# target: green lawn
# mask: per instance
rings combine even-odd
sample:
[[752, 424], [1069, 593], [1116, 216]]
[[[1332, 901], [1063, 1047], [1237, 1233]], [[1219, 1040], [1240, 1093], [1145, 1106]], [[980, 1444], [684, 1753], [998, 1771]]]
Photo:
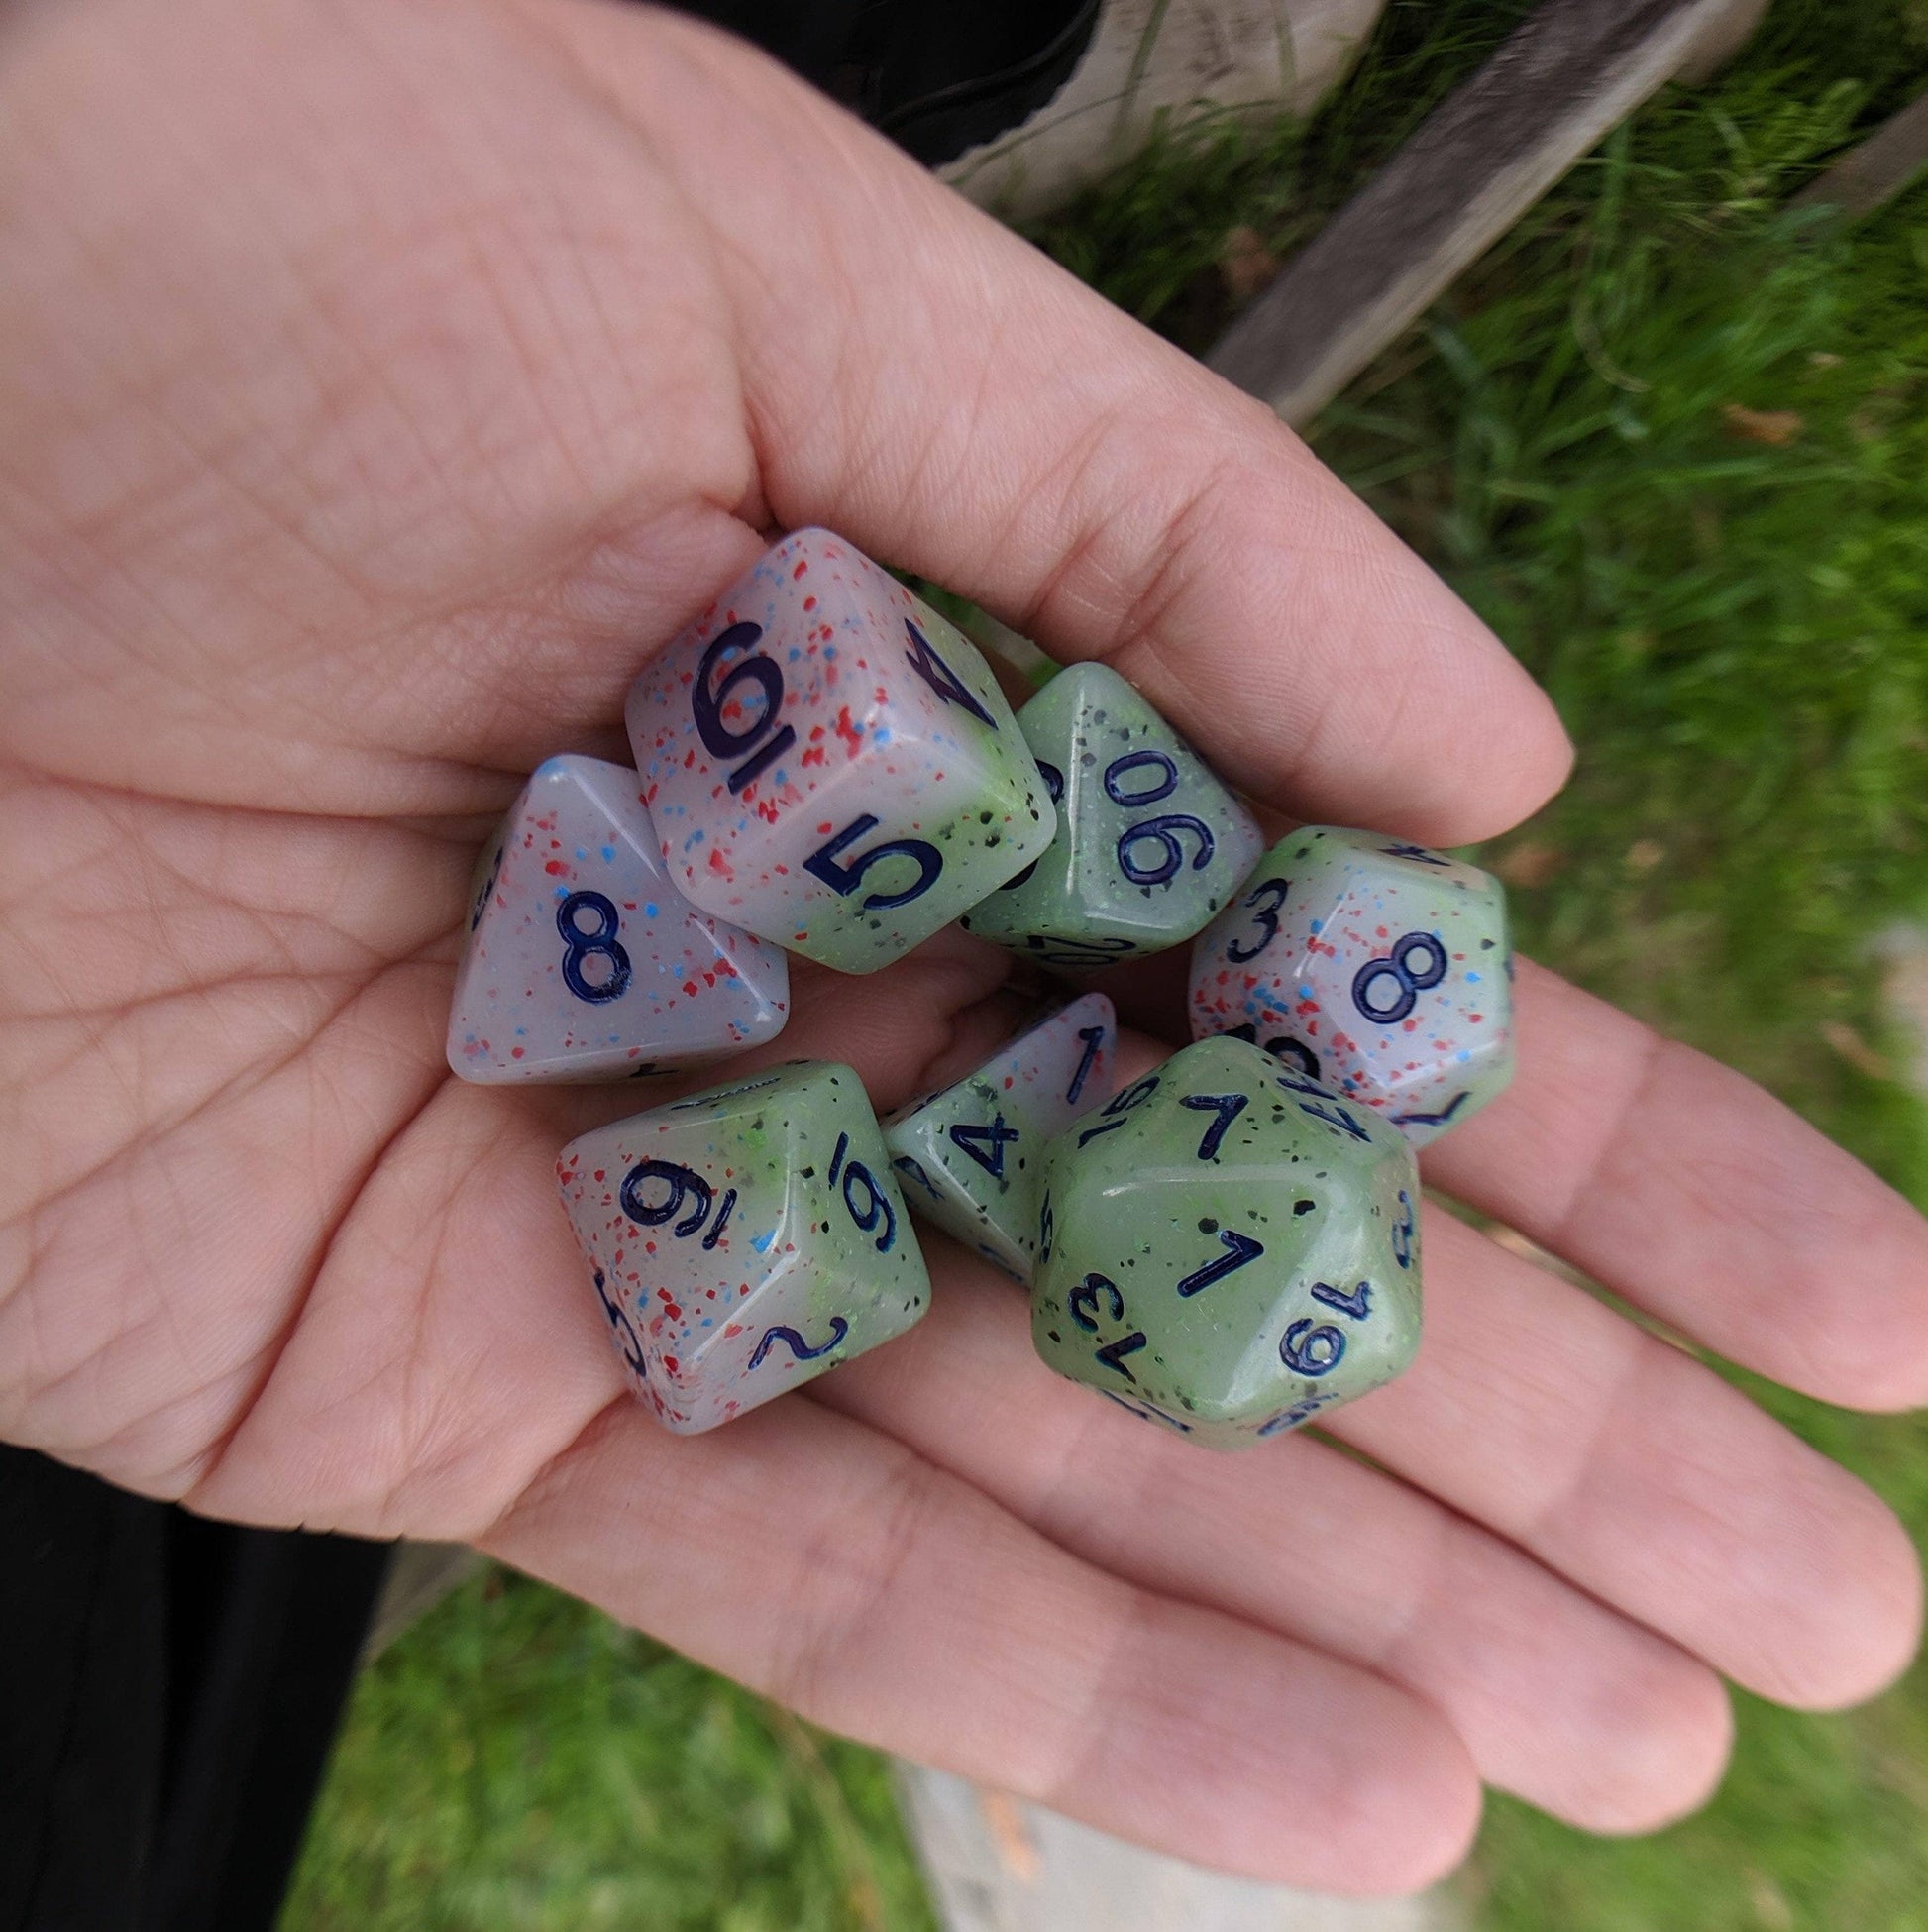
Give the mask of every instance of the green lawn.
[[[1781, 0], [1746, 60], [1709, 91], [1665, 97], [1619, 134], [1317, 425], [1315, 443], [1479, 607], [1554, 694], [1583, 750], [1575, 783], [1540, 819], [1484, 856], [1508, 875], [1529, 950], [1763, 1079], [1928, 1205], [1928, 1121], [1893, 1078], [1870, 942], [1928, 896], [1928, 192], [1842, 236], [1777, 212], [1832, 152], [1928, 82], [1928, 8], [1895, 0]], [[929, 1924], [880, 1765], [536, 1585], [495, 1577], [468, 1587], [367, 1673], [304, 1858], [287, 1931], [614, 1926], [803, 1932]], [[1797, 1718], [1743, 1699], [1736, 1768], [1708, 1813], [1653, 1840], [1598, 1844], [1498, 1799], [1464, 1884], [1480, 1932], [1827, 1932], [1928, 1929], [1928, 1672], [1844, 1718]], [[1174, 139], [1039, 236], [1066, 262], [1177, 340], [1201, 347], [1230, 312], [1224, 259], [1286, 252], [1525, 9], [1521, 4], [1397, 0], [1353, 81], [1310, 128]], [[1775, 1409], [1871, 1478], [1928, 1537], [1928, 1422], [1849, 1420], [1775, 1394]]]

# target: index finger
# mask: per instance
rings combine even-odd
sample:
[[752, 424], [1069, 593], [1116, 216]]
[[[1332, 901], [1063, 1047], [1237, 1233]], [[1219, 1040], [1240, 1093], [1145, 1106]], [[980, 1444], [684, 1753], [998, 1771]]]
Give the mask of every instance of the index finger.
[[1908, 1408], [1928, 1400], [1928, 1224], [1901, 1196], [1751, 1082], [1521, 958], [1516, 989], [1520, 1072], [1508, 1094], [1427, 1151], [1426, 1176], [1722, 1354], [1819, 1399], [1869, 1411]]
[[1229, 779], [1285, 809], [1450, 843], [1487, 835], [1526, 815], [1564, 780], [1570, 751], [1551, 704], [1487, 629], [1266, 410], [1120, 312], [840, 111], [733, 42], [684, 22], [588, 9], [558, 16], [718, 240], [717, 268], [738, 321], [737, 349], [766, 516], [788, 526], [824, 522], [871, 551], [965, 593], [1069, 659], [1106, 658], [1207, 751]]

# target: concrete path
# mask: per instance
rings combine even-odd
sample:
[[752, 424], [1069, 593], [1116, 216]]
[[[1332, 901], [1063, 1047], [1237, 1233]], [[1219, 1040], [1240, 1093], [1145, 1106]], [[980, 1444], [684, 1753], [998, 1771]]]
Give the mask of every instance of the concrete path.
[[898, 1770], [901, 1804], [929, 1879], [934, 1904], [945, 1932], [1461, 1932], [1459, 1915], [1439, 1895], [1396, 1901], [1342, 1900], [1232, 1878], [1107, 1837], [1096, 1830], [946, 1773], [901, 1763]]

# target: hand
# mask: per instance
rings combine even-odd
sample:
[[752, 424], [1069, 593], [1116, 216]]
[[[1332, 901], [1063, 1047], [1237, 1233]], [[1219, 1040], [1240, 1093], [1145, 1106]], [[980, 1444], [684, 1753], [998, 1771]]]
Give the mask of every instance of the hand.
[[[672, 1439], [626, 1398], [552, 1186], [557, 1145], [633, 1095], [464, 1088], [440, 1054], [466, 876], [488, 819], [553, 749], [617, 750], [621, 696], [638, 663], [783, 527], [817, 521], [976, 598], [1068, 657], [1107, 656], [1244, 787], [1285, 810], [1445, 842], [1496, 832], [1558, 785], [1569, 753], [1548, 705], [1494, 642], [1284, 431], [757, 56], [679, 20], [566, 0], [429, 5], [380, 0], [42, 0], [0, 24], [0, 1431], [141, 1490], [248, 1521], [473, 1540], [833, 1725], [1206, 1861], [1335, 1890], [1416, 1886], [1464, 1852], [1483, 1778], [1600, 1831], [1654, 1826], [1706, 1794], [1729, 1737], [1722, 1675], [1805, 1706], [1860, 1698], [1897, 1671], [1915, 1643], [1919, 1579], [1886, 1509], [1687, 1354], [1442, 1214], [1428, 1224], [1428, 1343], [1412, 1375], [1332, 1420], [1369, 1464], [1311, 1439], [1225, 1460], [1177, 1444], [1050, 1376], [1029, 1352], [1020, 1298], [933, 1236], [934, 1311], [907, 1341], [707, 1438]], [[1885, 1409], [1928, 1393], [1928, 1233], [1900, 1201], [1744, 1081], [1527, 968], [1517, 1088], [1428, 1156], [1431, 1177], [1714, 1349], [1826, 1399]], [[770, 1055], [849, 1058], [883, 1108], [991, 1045], [1007, 959], [953, 932], [862, 986], [799, 967], [795, 1021]]]

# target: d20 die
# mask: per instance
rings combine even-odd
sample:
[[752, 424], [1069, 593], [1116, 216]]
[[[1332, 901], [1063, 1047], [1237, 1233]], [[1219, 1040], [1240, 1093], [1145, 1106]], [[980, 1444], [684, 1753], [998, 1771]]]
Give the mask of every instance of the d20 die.
[[1055, 828], [1055, 811], [992, 671], [958, 630], [852, 547], [824, 530], [804, 530], [782, 541], [645, 669], [630, 692], [626, 721], [666, 862], [689, 897], [712, 912], [840, 971], [875, 971], [947, 923], [1045, 850]]
[[562, 1195], [634, 1391], [671, 1431], [694, 1434], [714, 1427], [901, 1334], [922, 1317], [929, 1280], [859, 1076], [846, 1066], [799, 1061], [663, 1107], [582, 1136], [565, 1147], [557, 1165]]
[[464, 1079], [481, 1082], [606, 1080], [716, 1058], [775, 1037], [789, 1020], [789, 965], [783, 952], [689, 903], [670, 880], [633, 770], [569, 754], [540, 766], [479, 862], [447, 1039], [449, 1065]]
[[1054, 1141], [1048, 1152], [1032, 1307], [1033, 1342], [1049, 1366], [1207, 1446], [1232, 1449], [1280, 1432], [1387, 1382], [1409, 1365], [1420, 1341], [1419, 1185], [1412, 1146], [1389, 1126], [1243, 1042], [1219, 1038], [1188, 1047]]
[[1389, 1118], [1420, 1145], [1464, 1119], [1507, 1087], [1514, 1063], [1511, 994], [1512, 965], [1503, 889], [1490, 874], [1437, 852], [1366, 831], [1310, 826], [1283, 839], [1261, 862], [1238, 901], [1199, 936], [1193, 956], [1190, 999], [1193, 1035], [1233, 1034], [1265, 1047], [1319, 1081]]
[[1114, 1005], [1101, 994], [1087, 994], [1017, 1036], [971, 1076], [901, 1110], [884, 1122], [884, 1136], [913, 1209], [1021, 1282], [1028, 1282], [1036, 1247], [1042, 1154], [1052, 1137], [1108, 1098], [1117, 1037]]
[[1263, 836], [1251, 815], [1177, 734], [1122, 677], [1101, 664], [1085, 663], [1060, 672], [1018, 714], [1018, 723], [1059, 807], [1057, 833], [1044, 857], [973, 909], [963, 920], [966, 929], [1055, 966], [1086, 970], [1189, 940], [1230, 901], [1263, 848]]

